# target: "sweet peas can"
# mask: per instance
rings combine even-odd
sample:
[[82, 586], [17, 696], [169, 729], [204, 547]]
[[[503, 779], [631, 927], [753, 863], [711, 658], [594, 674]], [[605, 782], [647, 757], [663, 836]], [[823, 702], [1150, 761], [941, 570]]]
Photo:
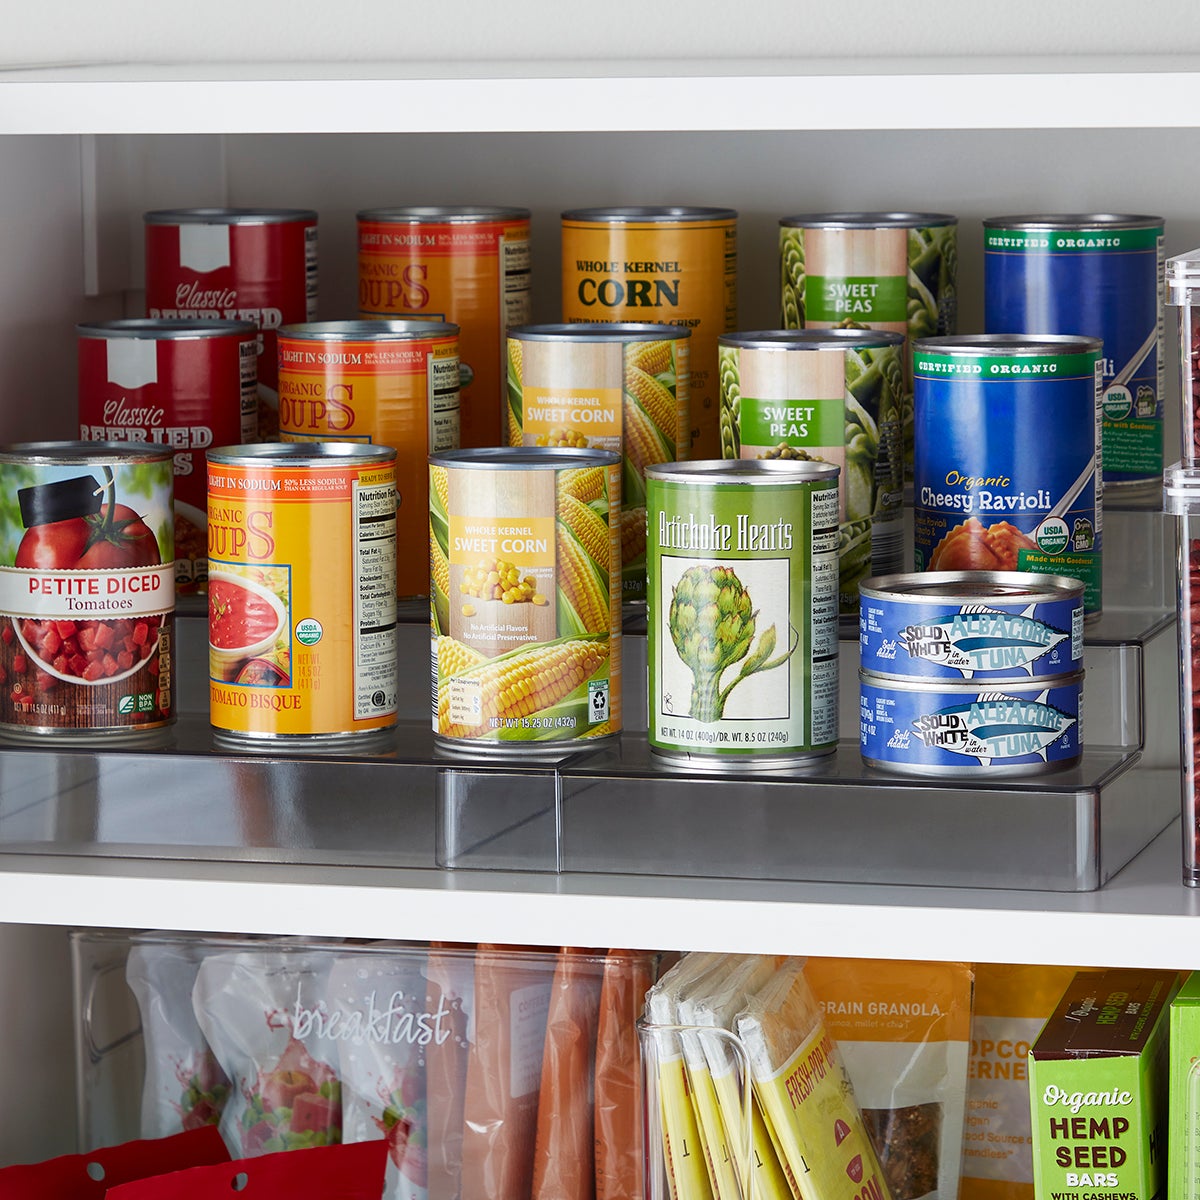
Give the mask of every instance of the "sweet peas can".
[[395, 569], [396, 537], [395, 454], [390, 447], [344, 443], [262, 443], [213, 449], [208, 456], [210, 721], [221, 732], [249, 740], [332, 741], [349, 739], [393, 727], [397, 717], [397, 684]]

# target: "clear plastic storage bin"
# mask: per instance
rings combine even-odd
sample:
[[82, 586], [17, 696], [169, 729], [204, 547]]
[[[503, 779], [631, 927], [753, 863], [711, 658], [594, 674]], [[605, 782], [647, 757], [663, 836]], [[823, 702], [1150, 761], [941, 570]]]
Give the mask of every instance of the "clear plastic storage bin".
[[1181, 424], [1182, 462], [1186, 467], [1200, 461], [1200, 247], [1166, 260], [1165, 270], [1166, 303], [1178, 309], [1179, 358], [1181, 377]]

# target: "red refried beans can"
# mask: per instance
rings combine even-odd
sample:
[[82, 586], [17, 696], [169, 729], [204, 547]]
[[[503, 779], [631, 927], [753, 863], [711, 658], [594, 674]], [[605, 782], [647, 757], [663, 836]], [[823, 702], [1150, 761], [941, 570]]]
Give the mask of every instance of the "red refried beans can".
[[313, 210], [256, 208], [191, 208], [145, 212], [146, 304], [150, 318], [235, 319], [253, 321], [261, 331], [258, 362], [259, 406], [258, 440], [278, 440], [278, 376], [275, 332], [282, 324], [315, 320], [317, 305], [317, 213]]
[[207, 497], [206, 448], [254, 440], [257, 424], [256, 362], [257, 329], [247, 321], [128, 319], [77, 325], [79, 437], [86, 441], [133, 442], [162, 446], [173, 453], [175, 533], [175, 582], [177, 594], [201, 593], [207, 587], [206, 510]]

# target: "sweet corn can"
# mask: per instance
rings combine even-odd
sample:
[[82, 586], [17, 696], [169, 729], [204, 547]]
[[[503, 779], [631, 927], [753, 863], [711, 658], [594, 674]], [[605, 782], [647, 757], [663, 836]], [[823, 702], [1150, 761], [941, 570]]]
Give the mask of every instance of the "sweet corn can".
[[369, 209], [357, 213], [359, 316], [365, 318], [402, 318], [454, 323], [459, 326], [461, 370], [460, 446], [466, 447], [501, 446], [506, 329], [530, 320], [530, 211], [524, 208], [489, 206], [431, 206]]
[[393, 446], [397, 457], [397, 597], [426, 597], [428, 581], [422, 513], [428, 508], [428, 454], [459, 448], [459, 364], [457, 327], [446, 322], [365, 320], [324, 322], [283, 327], [279, 332], [280, 437], [283, 442], [351, 442]]
[[492, 448], [430, 456], [431, 653], [433, 684], [432, 722], [436, 741], [445, 748], [514, 757], [566, 751], [599, 742], [621, 731], [621, 602], [619, 560], [620, 457], [605, 450]]
[[174, 467], [175, 554], [174, 571], [177, 596], [203, 592], [207, 584], [205, 448], [257, 439], [257, 328], [246, 321], [127, 319], [77, 325], [79, 437], [84, 440], [129, 441], [162, 445], [172, 450]]
[[266, 443], [214, 449], [208, 455], [210, 721], [217, 730], [240, 739], [292, 742], [350, 740], [394, 726], [397, 713], [395, 453], [390, 447], [334, 442], [311, 444]]
[[[957, 332], [957, 217], [942, 213], [894, 212], [836, 212], [793, 215], [780, 220], [781, 326], [786, 329], [870, 328], [903, 333], [910, 339], [953, 334]], [[906, 479], [913, 479], [913, 383], [908, 353], [904, 354], [906, 386], [901, 401], [901, 425]]]
[[318, 289], [317, 212], [303, 209], [243, 208], [187, 208], [145, 212], [146, 309], [150, 318], [223, 319], [249, 320], [258, 326], [258, 440], [275, 440], [278, 428], [278, 387], [275, 331], [285, 323], [312, 321], [316, 316]]
[[7, 501], [0, 510], [0, 730], [78, 740], [138, 734], [174, 721], [175, 676], [173, 463], [169, 448], [128, 442], [69, 441], [15, 444], [0, 449], [0, 488]]
[[656, 325], [590, 323], [522, 326], [508, 331], [508, 437], [510, 446], [600, 448], [622, 455], [621, 532], [621, 581], [623, 602], [645, 600], [645, 467], [687, 457], [690, 331]]
[[761, 461], [698, 461], [650, 468], [647, 472], [648, 550], [647, 645], [649, 677], [649, 745], [655, 753], [712, 769], [795, 765], [836, 749], [838, 721], [838, 465], [818, 462], [765, 460]]
[[570, 210], [562, 214], [562, 311], [565, 322], [646, 322], [677, 325], [691, 330], [688, 458], [716, 458], [720, 453], [718, 412], [717, 337], [737, 325], [737, 213], [732, 209], [704, 207], [619, 207]]
[[839, 612], [851, 618], [858, 612], [860, 582], [870, 574], [897, 571], [903, 567], [903, 464], [900, 411], [904, 389], [903, 334], [883, 331], [836, 329], [734, 333], [719, 338], [722, 458], [752, 460], [789, 459], [833, 462], [841, 468], [838, 543], [839, 565]]

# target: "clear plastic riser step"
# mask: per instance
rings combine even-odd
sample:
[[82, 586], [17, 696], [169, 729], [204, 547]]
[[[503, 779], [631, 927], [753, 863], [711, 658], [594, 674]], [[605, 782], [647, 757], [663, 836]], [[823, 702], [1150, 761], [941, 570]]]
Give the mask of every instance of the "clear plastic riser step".
[[66, 747], [59, 741], [0, 743], [0, 850], [15, 852], [491, 870], [607, 873], [1079, 890], [1097, 888], [1147, 845], [1179, 812], [1178, 698], [1171, 527], [1158, 511], [1126, 510], [1106, 513], [1106, 614], [1086, 632], [1085, 751], [1079, 766], [1044, 776], [932, 782], [874, 772], [862, 766], [857, 745], [857, 642], [848, 635], [841, 645], [841, 742], [836, 753], [800, 770], [715, 773], [675, 766], [651, 753], [646, 743], [645, 640], [634, 617], [625, 637], [625, 734], [609, 746], [516, 763], [491, 760], [473, 750], [451, 759], [435, 751], [428, 715], [428, 625], [420, 606], [411, 606], [400, 631], [401, 705], [399, 728], [377, 741], [307, 753], [272, 746], [250, 749], [220, 743], [207, 722], [206, 626], [201, 610], [180, 617], [180, 719], [155, 742]]

